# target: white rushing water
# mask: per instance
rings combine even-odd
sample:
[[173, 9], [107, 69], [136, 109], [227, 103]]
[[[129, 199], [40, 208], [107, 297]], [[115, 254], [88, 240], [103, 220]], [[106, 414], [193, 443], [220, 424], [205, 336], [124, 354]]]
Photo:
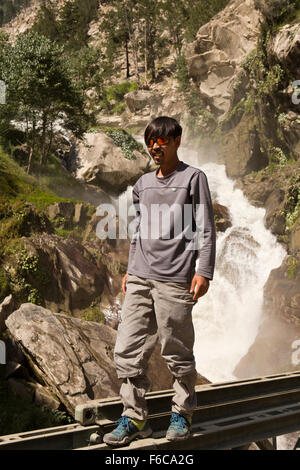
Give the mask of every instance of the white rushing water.
[[191, 165], [203, 170], [207, 177], [213, 201], [227, 207], [230, 213], [232, 224], [225, 232], [217, 232], [217, 246], [215, 272], [208, 291], [204, 296], [199, 299], [193, 310], [193, 315], [195, 331], [195, 352], [197, 371], [213, 382], [227, 381], [235, 379], [234, 370], [239, 361], [247, 352], [254, 341], [258, 330], [262, 311], [263, 293], [263, 288], [271, 270], [280, 266], [286, 253], [273, 234], [264, 227], [263, 219], [266, 209], [253, 207], [240, 190], [234, 187], [234, 181], [227, 177], [224, 165], [213, 163], [199, 163], [199, 154], [179, 148], [179, 158]]

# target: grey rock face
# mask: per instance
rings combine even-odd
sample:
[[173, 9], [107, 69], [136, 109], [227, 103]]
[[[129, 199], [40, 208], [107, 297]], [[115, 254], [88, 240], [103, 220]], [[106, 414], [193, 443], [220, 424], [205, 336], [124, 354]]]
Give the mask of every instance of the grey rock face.
[[60, 310], [67, 311], [73, 314], [82, 309], [87, 308], [94, 299], [102, 294], [106, 281], [106, 274], [105, 267], [97, 261], [83, 245], [75, 240], [65, 239], [55, 235], [43, 234], [42, 236], [38, 235], [29, 239], [24, 239], [24, 243], [31, 256], [35, 256], [39, 259], [38, 268], [40, 275], [35, 276], [34, 273], [28, 273], [28, 280], [33, 286], [39, 290], [45, 302], [46, 307], [55, 310]]
[[276, 57], [279, 62], [287, 67], [295, 73], [295, 80], [299, 79], [300, 68], [299, 63], [300, 37], [300, 30], [298, 22], [297, 24], [293, 25], [288, 24], [281, 28], [276, 35], [273, 40], [273, 50]]
[[201, 95], [206, 102], [221, 115], [229, 111], [231, 94], [239, 72], [241, 64], [250, 51], [255, 48], [259, 27], [259, 20], [260, 16], [257, 10], [255, 10], [253, 0], [247, 0], [243, 2], [237, 1], [230, 2], [225, 9], [218, 13], [212, 20], [201, 27], [197, 34], [197, 38], [193, 43], [186, 45], [186, 52], [190, 76], [198, 87]]
[[148, 166], [150, 158], [136, 150], [133, 149], [134, 159], [125, 158], [121, 148], [116, 145], [112, 139], [103, 132], [89, 133], [85, 134], [85, 141], [78, 144], [75, 153], [76, 154], [73, 166], [76, 178], [90, 184], [118, 193], [125, 191], [128, 185], [134, 184], [141, 175], [144, 174]]
[[113, 366], [112, 351], [116, 334], [114, 330], [104, 325], [91, 322], [84, 322], [74, 318], [59, 314], [55, 314], [48, 310], [30, 303], [23, 304], [7, 319], [6, 324], [10, 332], [29, 360], [35, 373], [64, 404], [72, 415], [76, 405], [94, 399], [118, 394], [118, 380]]
[[[113, 351], [116, 338], [116, 331], [105, 325], [93, 322], [87, 322], [61, 314], [53, 313], [45, 308], [26, 302], [5, 321], [9, 332], [22, 350], [30, 364], [35, 375], [46, 385], [48, 390], [61, 401], [72, 415], [76, 406], [94, 399], [119, 395], [120, 382], [116, 374], [113, 359]], [[158, 357], [158, 350], [153, 353], [152, 363], [149, 367], [149, 375], [157, 378], [154, 389], [171, 388], [171, 376], [163, 360]], [[158, 376], [155, 370], [160, 371]]]
[[13, 297], [10, 293], [10, 295], [6, 297], [5, 298], [0, 305], [0, 334], [5, 328], [5, 321], [15, 308], [15, 302]]
[[[117, 332], [108, 326], [99, 323], [83, 321], [72, 317], [52, 312], [42, 307], [29, 303], [24, 303], [18, 310], [14, 311], [6, 321], [6, 325], [11, 335], [25, 355], [27, 360], [31, 367], [31, 372], [45, 385], [44, 389], [35, 390], [35, 396], [39, 396], [42, 403], [47, 402], [51, 407], [51, 401], [57, 409], [57, 399], [66, 407], [70, 414], [74, 415], [75, 407], [91, 400], [109, 397], [118, 396], [121, 382], [117, 377], [114, 364], [113, 353]], [[147, 373], [151, 383], [150, 391], [168, 389], [172, 388], [172, 376], [160, 354], [160, 346], [154, 334], [153, 339], [155, 346], [149, 361]], [[11, 377], [16, 393], [20, 388], [20, 382], [13, 377]], [[209, 382], [203, 377], [198, 375], [197, 384]], [[32, 389], [32, 385], [22, 383], [26, 387]]]

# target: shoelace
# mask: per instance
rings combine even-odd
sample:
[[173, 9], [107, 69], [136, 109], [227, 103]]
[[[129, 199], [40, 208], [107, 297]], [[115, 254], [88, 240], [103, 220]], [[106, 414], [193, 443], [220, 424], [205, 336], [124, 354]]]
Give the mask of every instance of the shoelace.
[[120, 426], [127, 429], [128, 433], [129, 432], [131, 431], [130, 426], [130, 424], [133, 424], [127, 416], [123, 416], [117, 420], [116, 423], [116, 425], [117, 423], [119, 428]]
[[171, 417], [171, 421], [170, 419], [171, 424], [178, 422], [179, 422], [183, 425], [186, 425], [187, 424], [187, 420], [182, 416], [178, 414], [172, 414]]

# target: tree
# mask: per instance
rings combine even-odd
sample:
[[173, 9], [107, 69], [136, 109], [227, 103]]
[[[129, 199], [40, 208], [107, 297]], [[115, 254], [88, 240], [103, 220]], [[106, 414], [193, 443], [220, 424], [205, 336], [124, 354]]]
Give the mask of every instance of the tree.
[[106, 69], [109, 74], [113, 67], [112, 67], [120, 52], [121, 51], [125, 52], [126, 68], [126, 78], [128, 79], [130, 76], [129, 47], [129, 34], [127, 26], [121, 16], [120, 4], [116, 3], [107, 12], [101, 23], [101, 32], [105, 31], [105, 36], [104, 47], [106, 51], [105, 58], [106, 56]]
[[38, 12], [37, 17], [32, 29], [37, 32], [44, 35], [50, 39], [64, 45], [65, 50], [69, 52], [77, 51], [88, 45], [88, 33], [90, 22], [97, 18], [99, 0], [85, 0], [84, 2], [80, 0], [66, 0], [61, 6], [57, 6], [48, 0], [43, 0]]
[[161, 1], [149, 0], [128, 0], [125, 2], [114, 0], [110, 3], [110, 8], [101, 24], [101, 32], [105, 32], [106, 38], [106, 55], [109, 59], [113, 67], [114, 62], [121, 50], [125, 53], [126, 63], [126, 78], [129, 78], [130, 74], [129, 51], [131, 52], [134, 72], [138, 82], [140, 85], [140, 70], [141, 60], [143, 60], [145, 73], [145, 82], [147, 82], [147, 74], [149, 70], [153, 79], [155, 78], [155, 60], [158, 55], [158, 44], [163, 45], [161, 40], [159, 44], [157, 38], [157, 14], [160, 8]]
[[153, 0], [140, 0], [136, 6], [136, 15], [138, 27], [140, 35], [140, 44], [141, 54], [144, 58], [145, 82], [147, 85], [148, 77], [148, 71], [150, 71], [152, 80], [155, 80], [156, 74], [155, 59], [163, 56], [164, 42], [159, 39], [157, 32], [160, 31], [164, 24], [161, 15], [163, 13], [162, 8], [162, 2]]
[[23, 6], [24, 7], [29, 6], [30, 0], [0, 0], [0, 26], [7, 23], [15, 17]]
[[0, 78], [7, 84], [7, 103], [14, 108], [15, 119], [25, 123], [25, 139], [30, 148], [30, 152], [27, 169], [28, 174], [31, 170], [33, 154], [39, 145], [40, 151], [40, 165], [46, 165], [55, 132], [55, 124], [59, 121], [62, 126], [70, 130], [79, 137], [84, 133], [87, 117], [84, 111], [84, 102], [81, 95], [72, 82], [62, 57], [63, 48], [35, 32], [30, 32], [18, 37], [14, 46], [6, 44], [0, 65]]
[[162, 21], [160, 21], [161, 26], [165, 28], [169, 33], [171, 43], [174, 47], [177, 58], [180, 56], [183, 43], [184, 35], [185, 30], [187, 22], [189, 18], [189, 14], [188, 5], [186, 1], [180, 0], [166, 0], [161, 3], [161, 11]]
[[45, 36], [53, 41], [62, 42], [62, 38], [60, 36], [60, 30], [57, 19], [57, 10], [52, 4], [48, 4], [45, 0], [40, 6], [34, 25], [32, 27], [32, 31], [35, 31], [40, 34]]
[[295, 9], [300, 7], [300, 0], [255, 0], [254, 3], [255, 8], [261, 11], [268, 25], [274, 25], [282, 19], [287, 15], [295, 10]]
[[189, 42], [195, 40], [197, 33], [201, 26], [205, 24], [210, 21], [213, 17], [229, 3], [229, 0], [184, 0], [185, 7], [188, 15], [187, 19], [185, 23], [185, 37]]
[[88, 30], [91, 21], [96, 18], [97, 15], [99, 0], [67, 0], [59, 10], [59, 16], [58, 25], [61, 37], [65, 43], [66, 49], [77, 50], [88, 44]]

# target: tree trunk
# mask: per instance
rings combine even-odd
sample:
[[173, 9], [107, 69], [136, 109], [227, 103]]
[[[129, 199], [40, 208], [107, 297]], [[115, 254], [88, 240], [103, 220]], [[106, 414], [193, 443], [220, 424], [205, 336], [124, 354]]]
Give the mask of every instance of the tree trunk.
[[144, 42], [144, 47], [145, 65], [145, 85], [147, 85], [147, 81], [148, 65], [148, 50], [147, 52], [148, 43], [147, 39], [148, 35], [148, 23], [146, 19], [145, 24]]
[[44, 162], [46, 147], [46, 140], [47, 122], [47, 113], [45, 112], [44, 111], [43, 115], [42, 140], [42, 149], [40, 163], [43, 167], [44, 164]]
[[155, 64], [155, 52], [154, 48], [156, 32], [156, 28], [154, 27], [153, 23], [151, 23], [149, 29], [148, 51], [148, 66], [151, 71], [151, 75], [153, 81], [156, 77]]
[[32, 122], [32, 132], [31, 141], [30, 150], [26, 172], [29, 174], [31, 173], [32, 165], [33, 154], [35, 145], [35, 128], [36, 126], [35, 115]]
[[126, 61], [126, 78], [128, 79], [130, 76], [130, 69], [129, 58], [128, 43], [128, 39], [125, 40], [125, 45]]
[[135, 33], [130, 24], [127, 7], [125, 6], [124, 10], [124, 15], [127, 29], [130, 43], [132, 48], [135, 69], [138, 85], [140, 85], [140, 79], [138, 67], [138, 61], [136, 44]]
[[53, 123], [51, 120], [50, 129], [50, 134], [48, 146], [44, 156], [44, 160], [43, 162], [44, 166], [46, 165], [50, 151], [51, 151], [52, 142], [53, 138]]
[[29, 174], [31, 173], [32, 156], [33, 154], [33, 148], [34, 147], [30, 146], [30, 151], [28, 159], [28, 163], [26, 172]]

